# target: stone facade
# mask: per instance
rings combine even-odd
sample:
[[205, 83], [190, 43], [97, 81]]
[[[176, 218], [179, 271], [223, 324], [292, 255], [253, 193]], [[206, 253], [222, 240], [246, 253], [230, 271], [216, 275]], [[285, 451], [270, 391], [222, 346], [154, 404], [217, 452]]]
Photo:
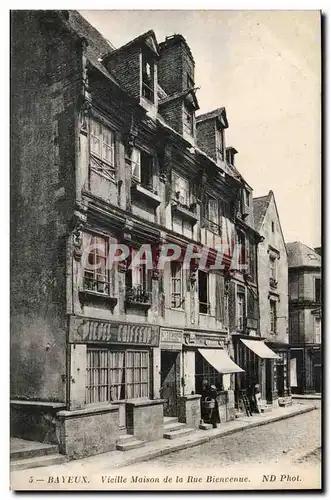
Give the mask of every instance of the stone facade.
[[263, 391], [263, 397], [271, 403], [279, 398], [290, 395], [290, 367], [288, 321], [288, 264], [286, 248], [274, 194], [271, 190], [266, 197], [254, 198], [254, 212], [256, 228], [260, 233], [263, 239], [258, 248], [258, 273], [260, 320], [260, 329], [261, 335], [272, 349], [279, 355], [279, 360], [269, 360], [266, 373], [266, 387]]
[[321, 349], [322, 341], [322, 313], [321, 309], [322, 295], [321, 264], [321, 255], [301, 242], [287, 243], [287, 249], [289, 257], [289, 330], [291, 350], [291, 361], [293, 373], [293, 382], [292, 389], [293, 393], [321, 393], [322, 357]]

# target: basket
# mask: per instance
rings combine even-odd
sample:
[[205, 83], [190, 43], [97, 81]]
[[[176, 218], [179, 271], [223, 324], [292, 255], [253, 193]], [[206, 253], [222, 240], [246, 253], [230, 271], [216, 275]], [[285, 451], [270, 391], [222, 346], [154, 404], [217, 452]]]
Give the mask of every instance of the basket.
[[215, 400], [212, 399], [207, 397], [203, 402], [203, 405], [205, 409], [214, 409], [215, 407]]

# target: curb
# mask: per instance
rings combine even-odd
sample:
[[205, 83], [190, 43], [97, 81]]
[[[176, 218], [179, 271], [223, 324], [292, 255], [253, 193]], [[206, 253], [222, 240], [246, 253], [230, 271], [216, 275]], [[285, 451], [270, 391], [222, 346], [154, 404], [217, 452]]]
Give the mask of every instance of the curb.
[[158, 450], [151, 451], [140, 457], [128, 458], [121, 464], [114, 464], [112, 468], [117, 469], [142, 462], [148, 461], [155, 458], [167, 455], [174, 452], [179, 451], [201, 445], [216, 439], [230, 435], [248, 429], [265, 425], [290, 418], [296, 416], [318, 409], [314, 404], [310, 406], [307, 406], [290, 414], [271, 417], [268, 420], [264, 421], [248, 423], [242, 427], [226, 430], [220, 430], [220, 432], [205, 436], [198, 437], [196, 441], [177, 444], [173, 444], [171, 447]]

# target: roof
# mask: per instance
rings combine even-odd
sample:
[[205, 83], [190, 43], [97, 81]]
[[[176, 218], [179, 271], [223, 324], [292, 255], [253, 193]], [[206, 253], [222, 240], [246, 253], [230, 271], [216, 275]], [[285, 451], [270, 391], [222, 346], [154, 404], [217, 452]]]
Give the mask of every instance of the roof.
[[221, 107], [206, 113], [200, 115], [196, 117], [196, 123], [202, 122], [208, 120], [222, 116], [223, 116], [226, 128], [228, 127], [228, 124], [225, 107]]
[[261, 227], [268, 207], [271, 200], [272, 192], [273, 191], [269, 191], [269, 194], [265, 196], [253, 198], [254, 221], [256, 231], [259, 231]]
[[298, 241], [296, 242], [287, 243], [286, 245], [288, 256], [288, 264], [289, 268], [308, 267], [321, 267], [321, 258], [314, 250], [303, 243]]
[[114, 50], [110, 51], [108, 50], [109, 53], [107, 54], [106, 59], [110, 58], [114, 55], [116, 55], [126, 50], [132, 46], [140, 44], [145, 41], [148, 42], [150, 38], [150, 43], [148, 43], [149, 47], [155, 52], [158, 57], [159, 53], [159, 47], [155, 34], [153, 30], [150, 30], [146, 32], [131, 40], [126, 44]]
[[69, 16], [68, 22], [73, 31], [78, 34], [78, 36], [85, 38], [87, 42], [86, 53], [87, 58], [93, 66], [103, 73], [108, 78], [117, 85], [119, 86], [119, 84], [114, 77], [110, 74], [99, 60], [104, 54], [115, 50], [114, 46], [102, 36], [100, 32], [96, 29], [77, 11], [73, 10], [68, 10]]

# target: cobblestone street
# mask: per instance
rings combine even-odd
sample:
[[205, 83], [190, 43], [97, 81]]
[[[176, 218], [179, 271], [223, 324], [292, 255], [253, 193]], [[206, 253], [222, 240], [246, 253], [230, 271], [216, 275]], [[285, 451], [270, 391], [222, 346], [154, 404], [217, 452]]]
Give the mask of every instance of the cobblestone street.
[[214, 440], [205, 444], [164, 456], [138, 465], [140, 472], [149, 470], [153, 467], [164, 467], [178, 471], [183, 467], [198, 468], [202, 467], [217, 468], [235, 464], [239, 465], [252, 464], [269, 464], [295, 463], [302, 462], [302, 456], [311, 454], [304, 459], [305, 466], [310, 462], [315, 464], [319, 462], [319, 453], [310, 454], [321, 446], [321, 410], [317, 409], [308, 413], [256, 428], [250, 429]]

